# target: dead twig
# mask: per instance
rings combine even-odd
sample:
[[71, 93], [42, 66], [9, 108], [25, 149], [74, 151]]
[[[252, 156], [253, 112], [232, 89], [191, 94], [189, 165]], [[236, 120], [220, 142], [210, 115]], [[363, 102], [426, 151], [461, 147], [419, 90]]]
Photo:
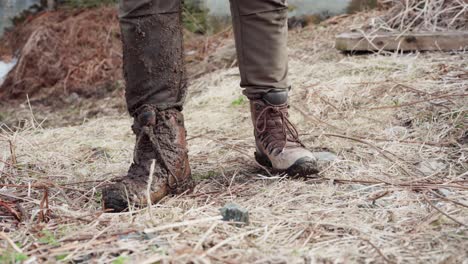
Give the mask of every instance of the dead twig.
[[467, 227], [468, 227], [468, 225], [456, 219], [448, 214], [444, 212], [436, 206], [431, 202], [430, 201], [427, 197], [425, 193], [423, 194], [423, 198], [427, 203], [428, 205], [440, 213], [456, 223], [462, 226]]
[[392, 264], [396, 262], [392, 261], [386, 257], [380, 249], [374, 244], [369, 240], [364, 238], [361, 238], [361, 240], [362, 240], [370, 245], [383, 259], [386, 263], [392, 263]]
[[378, 147], [371, 143], [361, 139], [349, 136], [337, 134], [332, 134], [326, 133], [328, 134], [322, 134], [325, 136], [337, 137], [351, 140], [356, 141], [369, 146], [373, 148], [379, 152], [383, 157], [392, 162], [400, 168], [406, 175], [411, 177], [412, 175], [407, 169], [402, 166], [397, 162], [386, 154], [385, 152], [389, 152]]
[[44, 188], [44, 192], [43, 197], [40, 202], [40, 208], [38, 220], [39, 224], [41, 222], [48, 222], [49, 220], [50, 212], [49, 205], [48, 188]]
[[2, 207], [6, 209], [18, 222], [21, 222], [22, 220], [22, 214], [14, 209], [13, 210], [12, 204], [5, 201], [2, 201], [0, 198], [0, 207]]
[[6, 233], [2, 232], [0, 232], [0, 238], [2, 238], [7, 241], [10, 246], [17, 252], [19, 253], [23, 253], [23, 252]]
[[420, 100], [412, 102], [396, 105], [390, 106], [386, 106], [376, 107], [365, 109], [370, 111], [374, 110], [391, 109], [404, 107], [411, 106], [422, 103], [427, 102], [429, 102], [433, 100], [438, 99], [453, 97], [464, 97], [468, 96], [468, 94], [451, 94], [447, 95], [438, 96], [428, 99]]

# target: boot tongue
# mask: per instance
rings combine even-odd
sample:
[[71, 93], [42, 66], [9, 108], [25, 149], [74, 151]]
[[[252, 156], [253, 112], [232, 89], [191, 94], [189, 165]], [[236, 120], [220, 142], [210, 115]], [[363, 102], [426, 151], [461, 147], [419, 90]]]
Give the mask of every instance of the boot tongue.
[[263, 96], [263, 100], [272, 105], [282, 105], [286, 103], [287, 103], [288, 96], [288, 92], [286, 91], [283, 91], [279, 92], [270, 92], [266, 94]]

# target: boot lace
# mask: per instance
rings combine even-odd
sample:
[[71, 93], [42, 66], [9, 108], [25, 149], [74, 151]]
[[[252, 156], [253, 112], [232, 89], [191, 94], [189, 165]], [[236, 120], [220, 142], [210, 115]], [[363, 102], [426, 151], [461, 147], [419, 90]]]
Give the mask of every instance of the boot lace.
[[[295, 127], [289, 119], [287, 111], [287, 105], [274, 106], [272, 105], [265, 106], [261, 104], [256, 104], [263, 108], [259, 113], [256, 119], [255, 125], [255, 129], [261, 141], [266, 143], [265, 147], [271, 154], [275, 149], [281, 151], [285, 148], [287, 143], [290, 142], [295, 143], [303, 147], [304, 147], [303, 143], [299, 139], [299, 133]], [[275, 121], [275, 127], [268, 129], [268, 121], [275, 117], [279, 117], [282, 122], [279, 128]]]

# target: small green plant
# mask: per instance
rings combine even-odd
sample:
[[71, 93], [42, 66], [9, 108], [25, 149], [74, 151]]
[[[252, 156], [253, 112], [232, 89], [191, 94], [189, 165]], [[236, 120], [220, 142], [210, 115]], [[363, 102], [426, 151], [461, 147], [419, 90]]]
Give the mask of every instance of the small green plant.
[[244, 105], [247, 101], [246, 97], [245, 96], [241, 96], [231, 102], [232, 107], [233, 106], [237, 106]]
[[102, 198], [102, 193], [100, 192], [96, 192], [94, 196], [94, 201], [99, 205], [101, 204]]
[[348, 5], [346, 11], [351, 14], [356, 13], [360, 11], [373, 9], [377, 7], [378, 3], [378, 1], [376, 0], [351, 0]]
[[112, 264], [123, 264], [127, 262], [128, 258], [129, 257], [124, 256], [121, 256], [117, 257], [114, 261], [113, 259]]
[[17, 252], [16, 251], [8, 250], [9, 251], [4, 251], [0, 256], [0, 263], [20, 263], [28, 259], [28, 256], [26, 254]]
[[202, 7], [198, 4], [193, 2], [184, 1], [183, 5], [183, 9], [182, 18], [183, 24], [186, 29], [192, 32], [200, 34], [206, 34], [208, 31], [208, 24], [207, 20], [208, 16], [208, 9]]
[[62, 0], [59, 4], [65, 7], [72, 8], [95, 8], [101, 6], [109, 5], [113, 5], [117, 3], [117, 0]]
[[193, 174], [193, 178], [196, 180], [202, 180], [209, 179], [216, 176], [218, 173], [215, 171], [211, 171], [211, 170], [205, 173], [195, 174]]
[[288, 12], [292, 12], [296, 10], [297, 10], [298, 7], [295, 5], [289, 4], [288, 7]]
[[63, 254], [55, 256], [55, 258], [57, 261], [61, 261], [65, 259], [68, 255], [69, 254]]
[[59, 246], [59, 242], [57, 240], [55, 236], [51, 231], [47, 230], [44, 230], [40, 233], [42, 233], [42, 237], [40, 237], [38, 241], [41, 243], [42, 243], [54, 246]]

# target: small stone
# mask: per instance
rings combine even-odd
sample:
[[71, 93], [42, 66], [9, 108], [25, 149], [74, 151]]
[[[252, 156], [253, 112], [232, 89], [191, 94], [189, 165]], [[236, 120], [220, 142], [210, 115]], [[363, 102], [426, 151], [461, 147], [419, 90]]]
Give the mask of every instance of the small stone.
[[129, 234], [119, 235], [119, 240], [123, 242], [134, 243], [133, 241], [151, 241], [153, 246], [160, 247], [169, 247], [168, 243], [162, 239], [160, 238], [158, 233], [146, 233], [138, 231], [130, 233]]
[[249, 213], [247, 209], [242, 208], [235, 204], [229, 203], [224, 206], [224, 207], [220, 209], [221, 214], [223, 218], [222, 220], [225, 221], [242, 222], [246, 224], [249, 224]]
[[74, 92], [70, 94], [65, 100], [65, 102], [71, 104], [76, 103], [80, 100], [80, 96], [76, 93]]
[[127, 234], [119, 235], [119, 240], [149, 240], [146, 236], [146, 234], [139, 232], [132, 232]]
[[451, 195], [453, 194], [450, 190], [443, 188], [439, 188], [441, 189], [438, 189], [441, 194], [446, 197]]
[[387, 137], [393, 138], [397, 138], [405, 136], [408, 132], [408, 130], [406, 127], [402, 126], [393, 126], [385, 129], [384, 132]]
[[89, 176], [91, 172], [88, 168], [84, 167], [79, 167], [75, 170], [75, 174], [78, 176], [85, 177]]

